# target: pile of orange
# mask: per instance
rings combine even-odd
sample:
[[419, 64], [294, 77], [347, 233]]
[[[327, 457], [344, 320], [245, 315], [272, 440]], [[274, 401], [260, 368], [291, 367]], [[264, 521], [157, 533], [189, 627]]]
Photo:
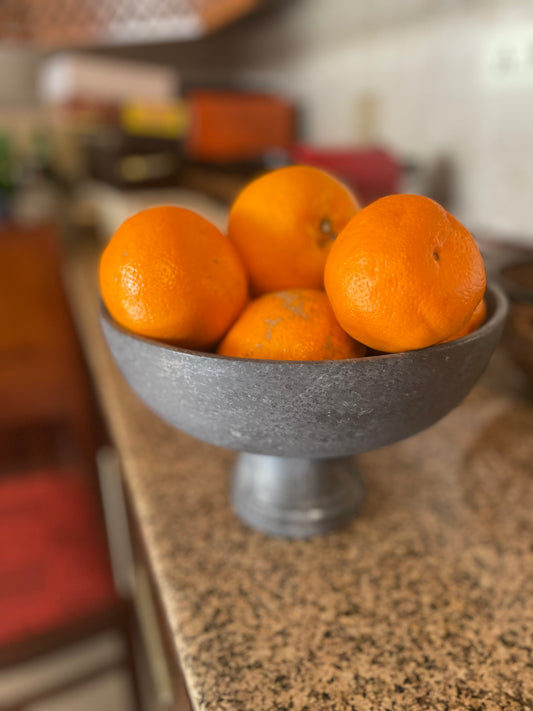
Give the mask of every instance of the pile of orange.
[[355, 196], [345, 185], [324, 171], [306, 166], [293, 166], [272, 171], [251, 182], [238, 196], [230, 211], [227, 236], [201, 216], [179, 207], [157, 207], [138, 213], [122, 224], [105, 249], [100, 262], [100, 288], [105, 305], [117, 323], [136, 334], [191, 349], [214, 350], [224, 356], [293, 360], [317, 360], [361, 357], [369, 350], [389, 353], [423, 348], [464, 336], [479, 327], [486, 317], [484, 263], [473, 236], [447, 211], [431, 199], [415, 195], [390, 195], [361, 209]]

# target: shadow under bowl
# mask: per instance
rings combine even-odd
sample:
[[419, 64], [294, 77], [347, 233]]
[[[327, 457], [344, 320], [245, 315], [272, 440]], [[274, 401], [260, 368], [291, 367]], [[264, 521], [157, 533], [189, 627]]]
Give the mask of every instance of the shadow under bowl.
[[[233, 500], [240, 516], [254, 527], [281, 535], [304, 537], [325, 531], [350, 518], [361, 499], [360, 483], [351, 492], [351, 516], [331, 514], [329, 522], [310, 524], [311, 533], [300, 535], [298, 526], [281, 531], [279, 523], [260, 524], [257, 512], [244, 515], [238, 498], [261, 500], [267, 507], [275, 502], [291, 517], [295, 505], [302, 512], [313, 510], [317, 522], [326, 498], [330, 507], [348, 507], [349, 492], [340, 490], [355, 480], [350, 455], [372, 450], [407, 437], [430, 426], [459, 404], [482, 374], [502, 334], [507, 312], [507, 299], [500, 288], [490, 285], [486, 292], [488, 319], [477, 331], [461, 339], [415, 351], [335, 361], [280, 361], [232, 358], [178, 348], [134, 335], [117, 325], [102, 306], [101, 323], [110, 351], [128, 383], [147, 405], [165, 421], [196, 438], [218, 446], [244, 452], [237, 461]], [[316, 488], [320, 490], [322, 505], [317, 505]], [[255, 491], [261, 478], [262, 492]]]

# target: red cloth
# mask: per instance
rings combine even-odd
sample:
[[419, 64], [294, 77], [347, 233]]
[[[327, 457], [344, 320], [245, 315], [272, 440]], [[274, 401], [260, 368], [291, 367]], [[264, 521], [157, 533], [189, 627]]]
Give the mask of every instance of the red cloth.
[[4, 646], [38, 634], [43, 634], [85, 617], [106, 607], [115, 597], [104, 531], [94, 492], [82, 475], [68, 471], [41, 470], [0, 478], [0, 645]]

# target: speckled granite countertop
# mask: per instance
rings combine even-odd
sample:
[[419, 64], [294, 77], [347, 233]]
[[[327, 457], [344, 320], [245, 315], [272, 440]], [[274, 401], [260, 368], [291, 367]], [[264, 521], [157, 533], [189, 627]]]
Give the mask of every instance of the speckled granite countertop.
[[116, 442], [194, 708], [200, 711], [380, 711], [396, 709], [533, 710], [533, 401], [521, 376], [499, 351], [467, 400], [438, 424], [406, 441], [358, 457], [368, 493], [361, 514], [347, 529], [309, 542], [289, 542], [269, 538], [245, 528], [231, 512], [227, 493], [233, 454], [195, 441], [165, 425], [138, 400], [123, 380], [106, 349], [99, 328], [94, 252], [81, 252], [72, 258], [69, 270], [72, 300], [94, 377]]

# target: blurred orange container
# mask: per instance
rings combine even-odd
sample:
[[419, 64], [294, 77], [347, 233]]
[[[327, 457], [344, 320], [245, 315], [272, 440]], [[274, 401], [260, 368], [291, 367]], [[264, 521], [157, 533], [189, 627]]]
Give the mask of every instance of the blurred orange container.
[[185, 147], [188, 157], [193, 159], [220, 163], [253, 160], [270, 151], [290, 149], [295, 139], [295, 114], [294, 107], [284, 99], [274, 96], [242, 92], [195, 90], [186, 95], [189, 111], [190, 128]]

